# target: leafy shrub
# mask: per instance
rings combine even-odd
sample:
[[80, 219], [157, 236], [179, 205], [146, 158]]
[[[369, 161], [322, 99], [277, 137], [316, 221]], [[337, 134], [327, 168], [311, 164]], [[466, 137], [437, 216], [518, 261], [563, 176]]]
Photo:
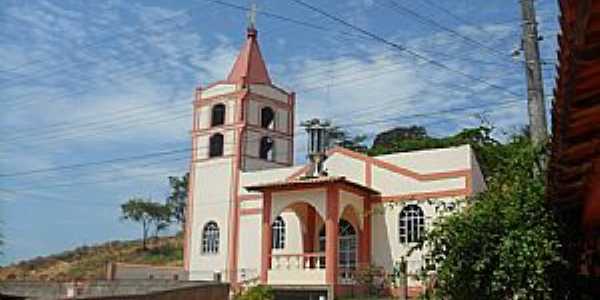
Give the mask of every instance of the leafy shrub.
[[255, 286], [250, 288], [244, 292], [242, 294], [235, 297], [235, 300], [274, 300], [274, 295], [273, 291], [270, 287], [266, 286], [262, 286], [258, 285], [260, 286]]

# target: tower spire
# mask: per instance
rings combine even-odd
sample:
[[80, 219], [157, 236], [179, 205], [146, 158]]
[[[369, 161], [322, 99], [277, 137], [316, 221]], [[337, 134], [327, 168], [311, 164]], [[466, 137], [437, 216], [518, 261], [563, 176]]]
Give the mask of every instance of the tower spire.
[[257, 39], [256, 20], [256, 4], [252, 3], [249, 11], [248, 12], [248, 24], [247, 29], [246, 42], [243, 46], [227, 78], [227, 82], [239, 84], [271, 84], [271, 82], [266, 65], [261, 54]]

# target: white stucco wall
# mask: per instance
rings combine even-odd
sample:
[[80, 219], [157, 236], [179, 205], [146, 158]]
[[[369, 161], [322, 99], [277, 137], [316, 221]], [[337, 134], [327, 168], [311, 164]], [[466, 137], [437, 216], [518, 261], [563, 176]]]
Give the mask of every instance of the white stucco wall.
[[[250, 172], [242, 172], [240, 178], [240, 187], [239, 194], [250, 194], [244, 187], [263, 183], [267, 183], [284, 180], [302, 168], [304, 166], [294, 166], [292, 167], [284, 167], [273, 169]], [[252, 194], [258, 194], [257, 192]]]
[[[194, 280], [207, 279], [212, 279], [212, 271], [221, 271], [225, 277], [226, 275], [224, 271], [226, 267], [228, 240], [230, 200], [231, 166], [233, 160], [225, 158], [207, 161], [194, 164], [195, 172], [193, 196], [192, 221], [192, 235], [190, 243], [190, 279]], [[219, 252], [216, 254], [208, 254], [202, 253], [202, 232], [205, 225], [208, 221], [215, 221], [219, 227]]]
[[326, 215], [326, 189], [322, 188], [316, 188], [314, 189], [309, 189], [298, 191], [278, 192], [272, 193], [272, 220], [286, 208], [292, 204], [302, 202], [312, 205], [320, 216], [323, 219]]
[[289, 119], [288, 114], [289, 116], [289, 111], [285, 109], [280, 108], [276, 108], [275, 111], [276, 115], [275, 122], [275, 130], [280, 131], [278, 132], [290, 133], [289, 131], [288, 125]]
[[397, 165], [419, 173], [432, 173], [468, 169], [471, 167], [470, 157], [471, 153], [471, 147], [468, 145], [463, 145], [461, 146], [437, 149], [415, 151], [376, 156], [377, 159]]
[[340, 193], [339, 216], [341, 219], [344, 212], [347, 207], [351, 208], [355, 213], [359, 223], [353, 225], [358, 225], [361, 230], [363, 227], [362, 217], [364, 210], [363, 201], [363, 197], [356, 195], [357, 194], [347, 192], [342, 190]]
[[415, 179], [411, 177], [395, 173], [386, 169], [374, 166], [373, 169], [373, 187], [384, 195], [395, 195], [419, 193], [459, 189], [465, 188], [466, 184], [465, 178], [454, 178], [435, 180], [431, 180], [423, 181]]
[[[238, 268], [241, 270], [246, 269], [246, 277], [252, 277], [252, 275], [257, 276], [260, 271], [261, 258], [260, 260], [262, 232], [261, 230], [262, 214], [253, 214], [251, 215], [242, 215], [240, 221], [240, 232], [239, 236], [240, 240], [239, 247]], [[240, 271], [238, 274], [240, 280], [246, 280], [252, 278], [242, 278], [242, 272]]]
[[365, 184], [365, 180], [364, 173], [365, 164], [363, 161], [351, 158], [347, 156], [339, 154], [334, 154], [325, 161], [324, 166], [330, 176], [346, 176], [347, 179], [360, 184]]
[[[279, 254], [299, 254], [303, 253], [303, 238], [302, 234], [305, 232], [306, 228], [303, 228], [301, 220], [297, 214], [290, 210], [288, 210], [281, 213], [280, 215], [283, 219], [285, 224], [285, 233], [286, 231], [284, 247], [283, 249], [273, 249], [272, 254], [276, 255]], [[278, 216], [274, 216], [275, 219]]]
[[260, 126], [260, 105], [258, 102], [254, 101], [250, 101], [248, 102], [247, 102], [245, 119], [246, 118], [248, 124], [254, 125], [256, 126]]
[[202, 98], [214, 97], [214, 96], [226, 94], [234, 92], [236, 89], [236, 85], [232, 84], [218, 84], [204, 90], [202, 90], [201, 95]]
[[268, 98], [282, 102], [287, 103], [288, 99], [288, 95], [284, 92], [279, 89], [273, 87], [268, 85], [260, 84], [251, 84], [250, 87], [251, 92]]

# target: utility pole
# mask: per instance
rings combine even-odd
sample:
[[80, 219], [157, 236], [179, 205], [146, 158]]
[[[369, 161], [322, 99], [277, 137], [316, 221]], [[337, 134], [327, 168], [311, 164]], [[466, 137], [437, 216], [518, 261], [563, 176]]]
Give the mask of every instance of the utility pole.
[[541, 145], [545, 144], [548, 138], [545, 103], [544, 98], [542, 76], [538, 40], [537, 24], [535, 16], [534, 0], [520, 0], [521, 4], [523, 25], [522, 40], [525, 62], [525, 73], [527, 80], [529, 127], [529, 131], [532, 142], [536, 145]]

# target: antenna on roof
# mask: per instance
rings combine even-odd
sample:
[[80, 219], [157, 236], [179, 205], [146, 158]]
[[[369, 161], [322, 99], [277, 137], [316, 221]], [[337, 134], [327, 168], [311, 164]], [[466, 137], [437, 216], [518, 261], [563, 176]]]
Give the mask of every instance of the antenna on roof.
[[256, 29], [256, 18], [257, 6], [254, 0], [250, 6], [250, 10], [248, 12], [248, 29]]

